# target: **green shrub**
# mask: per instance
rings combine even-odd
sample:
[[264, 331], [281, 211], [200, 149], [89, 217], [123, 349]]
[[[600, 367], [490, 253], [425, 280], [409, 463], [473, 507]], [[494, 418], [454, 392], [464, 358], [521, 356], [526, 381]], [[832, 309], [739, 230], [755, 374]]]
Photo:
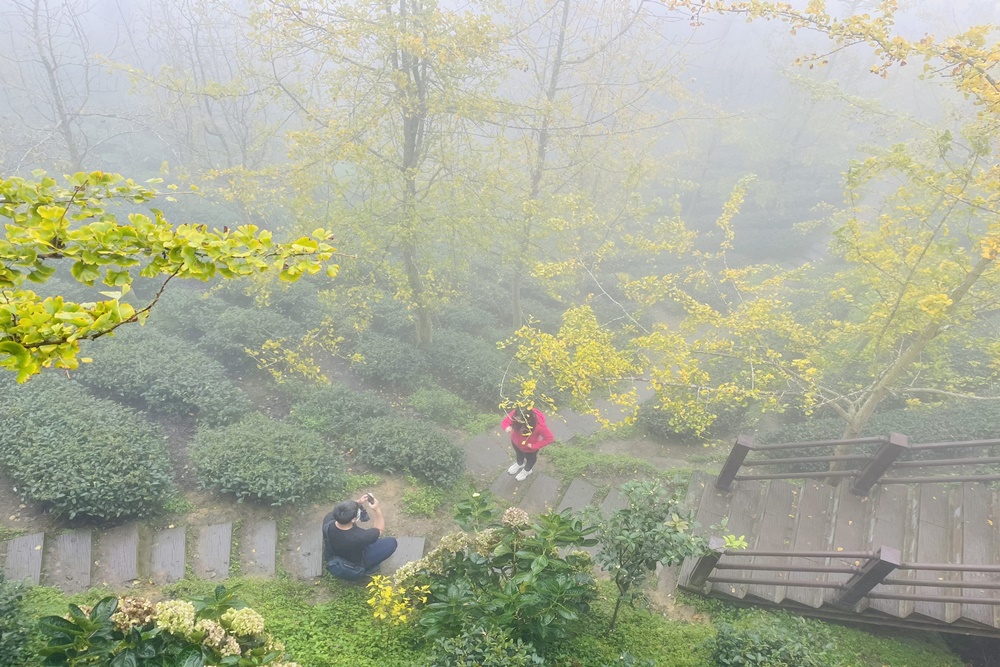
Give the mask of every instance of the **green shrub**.
[[377, 332], [367, 331], [360, 335], [354, 352], [364, 358], [354, 364], [355, 370], [361, 376], [377, 382], [383, 385], [404, 388], [416, 387], [428, 374], [428, 364], [426, 355], [414, 345]]
[[24, 584], [5, 580], [0, 572], [0, 667], [27, 667], [36, 663], [31, 649], [33, 627], [26, 615], [23, 603]]
[[442, 309], [439, 317], [442, 327], [452, 330], [457, 330], [476, 335], [495, 330], [501, 323], [496, 315], [474, 305], [463, 303], [449, 304]]
[[219, 313], [230, 307], [226, 302], [200, 289], [193, 289], [180, 286], [165, 291], [151, 312], [146, 324], [150, 329], [169, 336], [175, 336], [198, 341], [209, 329]]
[[183, 340], [147, 329], [120, 334], [112, 339], [102, 339], [92, 344], [91, 351], [94, 362], [81, 367], [76, 376], [79, 382], [104, 395], [126, 403], [138, 403], [151, 412], [172, 415], [194, 415], [199, 421], [217, 424], [230, 423], [245, 415], [251, 408], [249, 400], [229, 379], [221, 365]]
[[505, 631], [493, 628], [489, 629], [478, 627], [469, 629], [458, 637], [437, 639], [434, 644], [431, 658], [426, 667], [529, 667], [533, 665], [545, 665], [544, 661], [534, 650], [532, 646], [518, 639], [513, 639]]
[[711, 643], [713, 664], [725, 667], [825, 667], [831, 663], [829, 653], [832, 646], [829, 635], [822, 624], [784, 614], [761, 614], [748, 616], [740, 625], [721, 623], [717, 626], [717, 635]]
[[80, 385], [55, 375], [43, 375], [21, 386], [6, 381], [0, 390], [0, 461], [24, 498], [41, 504], [58, 516], [73, 518], [79, 515], [108, 519], [152, 514], [158, 512], [174, 491], [170, 459], [162, 432], [136, 412], [110, 401], [91, 397]]
[[340, 491], [344, 483], [344, 465], [339, 456], [314, 433], [294, 425], [277, 421], [256, 412], [237, 423], [222, 428], [199, 430], [190, 447], [190, 456], [195, 466], [200, 485], [223, 493], [234, 494], [240, 501], [248, 497], [274, 505], [282, 505], [316, 497], [326, 490]]
[[464, 472], [465, 454], [462, 448], [428, 424], [398, 417], [383, 417], [366, 422], [358, 438], [355, 449], [358, 460], [367, 465], [393, 473], [408, 473], [432, 485], [449, 486], [457, 481]]
[[405, 304], [392, 299], [383, 299], [371, 304], [371, 331], [400, 340], [412, 340], [415, 334], [414, 321], [413, 317]]
[[[495, 408], [501, 402], [501, 385], [504, 380], [504, 374], [510, 363], [509, 354], [497, 349], [495, 344], [460, 331], [438, 330], [428, 354], [432, 372], [457, 393], [480, 405]], [[512, 370], [508, 377], [514, 377]]]
[[292, 407], [289, 417], [290, 421], [317, 432], [326, 439], [335, 441], [346, 450], [351, 448], [364, 428], [365, 423], [370, 420], [391, 415], [392, 411], [387, 402], [373, 392], [357, 391], [345, 385], [332, 384], [320, 386], [312, 386], [302, 392]]
[[257, 309], [234, 307], [228, 307], [213, 316], [204, 334], [198, 342], [200, 348], [229, 367], [242, 368], [256, 368], [256, 360], [246, 353], [247, 348], [256, 352], [269, 340], [278, 340], [294, 337], [302, 328], [283, 316], [271, 309]]

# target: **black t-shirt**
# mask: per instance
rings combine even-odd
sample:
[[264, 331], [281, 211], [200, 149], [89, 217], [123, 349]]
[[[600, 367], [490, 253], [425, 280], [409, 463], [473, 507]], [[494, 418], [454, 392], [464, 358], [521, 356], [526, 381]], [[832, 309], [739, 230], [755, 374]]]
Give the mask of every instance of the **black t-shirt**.
[[375, 542], [380, 537], [380, 531], [375, 528], [366, 529], [355, 526], [348, 530], [340, 530], [331, 516], [331, 521], [324, 521], [324, 551], [327, 558], [334, 555], [338, 556], [352, 563], [362, 563], [363, 558], [362, 554], [365, 547]]

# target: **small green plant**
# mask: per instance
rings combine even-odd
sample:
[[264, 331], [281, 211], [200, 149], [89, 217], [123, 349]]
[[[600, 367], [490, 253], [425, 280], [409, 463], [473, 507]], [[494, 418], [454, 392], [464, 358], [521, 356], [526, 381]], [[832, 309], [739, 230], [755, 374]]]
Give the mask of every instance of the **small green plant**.
[[469, 498], [456, 503], [455, 510], [455, 521], [463, 530], [471, 532], [480, 532], [498, 521], [502, 513], [490, 494], [485, 492], [473, 492]]
[[344, 464], [340, 456], [328, 446], [314, 432], [255, 413], [235, 424], [217, 429], [201, 429], [189, 448], [201, 487], [235, 495], [240, 500], [251, 498], [273, 505], [282, 505], [316, 497], [326, 491], [343, 489]]
[[634, 602], [641, 589], [641, 584], [657, 563], [669, 566], [681, 563], [685, 558], [702, 554], [707, 551], [707, 540], [692, 533], [695, 525], [691, 512], [680, 509], [676, 497], [671, 497], [658, 482], [629, 482], [622, 487], [622, 492], [629, 502], [629, 506], [600, 521], [597, 533], [600, 548], [597, 559], [611, 577], [618, 590], [618, 595], [610, 623], [610, 631], [614, 630], [622, 604]]
[[109, 400], [94, 398], [79, 385], [57, 375], [42, 375], [23, 385], [14, 385], [9, 379], [0, 384], [0, 462], [23, 498], [41, 504], [56, 516], [72, 519], [81, 516], [109, 519], [146, 516], [160, 512], [163, 506], [175, 493], [170, 459], [162, 432], [136, 412]]
[[459, 636], [435, 640], [427, 667], [528, 667], [545, 665], [544, 659], [538, 655], [530, 644], [518, 639], [514, 639], [502, 629], [482, 627], [472, 627]]
[[359, 490], [372, 488], [376, 486], [382, 481], [379, 475], [370, 473], [360, 474], [348, 473], [345, 478], [344, 487], [344, 492], [349, 495]]
[[0, 574], [0, 667], [25, 667], [30, 664], [33, 627], [24, 610], [23, 596], [25, 588], [24, 584], [5, 580], [3, 574]]

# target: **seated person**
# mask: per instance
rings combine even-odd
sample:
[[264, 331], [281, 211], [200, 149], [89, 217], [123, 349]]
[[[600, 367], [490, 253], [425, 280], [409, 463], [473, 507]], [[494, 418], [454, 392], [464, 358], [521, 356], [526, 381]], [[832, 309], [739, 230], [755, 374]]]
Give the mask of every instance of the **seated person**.
[[[392, 537], [382, 537], [385, 527], [384, 517], [378, 501], [370, 494], [366, 494], [356, 501], [351, 500], [338, 503], [323, 521], [324, 564], [332, 575], [341, 579], [352, 580], [378, 571], [380, 564], [391, 556], [397, 548], [397, 540]], [[356, 525], [358, 521], [368, 521], [367, 510], [372, 512], [372, 528], [362, 528]]]

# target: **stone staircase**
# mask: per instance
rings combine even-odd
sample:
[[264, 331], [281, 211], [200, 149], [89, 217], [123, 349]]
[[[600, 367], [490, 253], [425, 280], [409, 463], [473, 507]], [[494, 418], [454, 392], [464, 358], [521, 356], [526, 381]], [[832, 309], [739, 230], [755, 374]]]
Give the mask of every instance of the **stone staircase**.
[[[831, 619], [999, 637], [1000, 633], [1000, 571], [990, 572], [1000, 561], [1000, 496], [980, 482], [877, 485], [866, 498], [851, 494], [848, 483], [835, 487], [809, 479], [801, 486], [781, 480], [738, 482], [731, 493], [717, 490], [714, 477], [696, 473], [688, 490], [689, 505], [697, 505], [697, 519], [704, 530], [728, 516], [727, 534], [746, 535], [752, 555], [724, 554], [704, 582], [695, 560], [684, 563], [677, 580], [681, 587], [721, 598], [784, 607], [794, 612]], [[844, 594], [877, 559], [890, 574], [855, 604], [847, 604]]]

